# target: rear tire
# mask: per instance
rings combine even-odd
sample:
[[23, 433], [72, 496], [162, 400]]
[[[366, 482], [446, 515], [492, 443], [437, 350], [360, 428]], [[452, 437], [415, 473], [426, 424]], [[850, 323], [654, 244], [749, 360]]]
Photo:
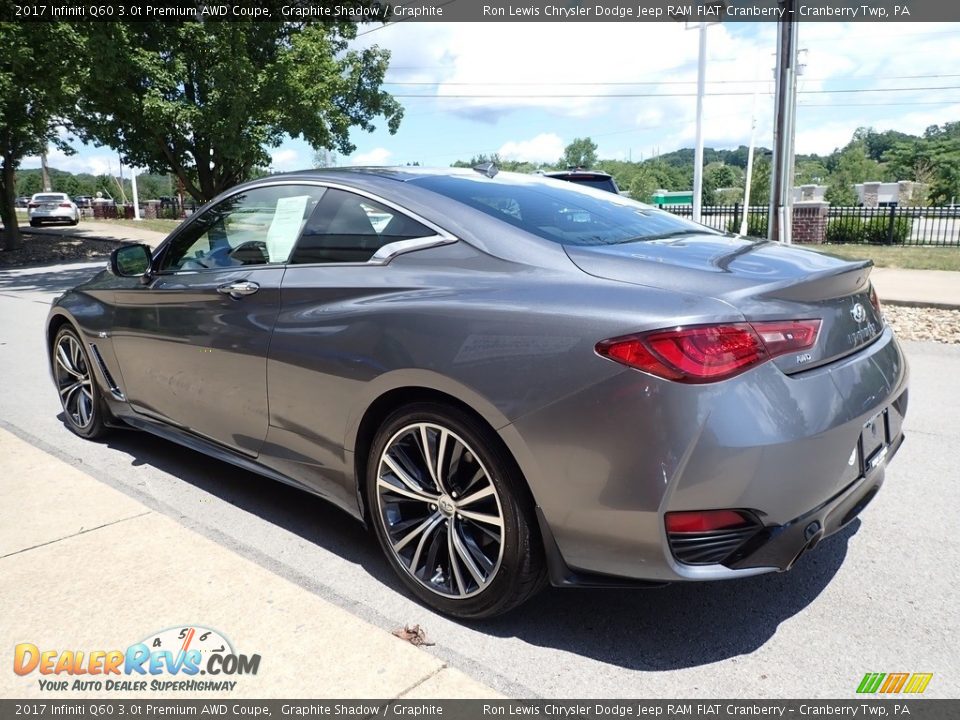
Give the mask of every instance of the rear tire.
[[41, 223], [40, 222], [39, 220], [31, 219], [30, 222], [30, 226], [33, 227], [39, 227]]
[[386, 419], [375, 436], [368, 459], [366, 485], [371, 519], [379, 542], [393, 569], [416, 598], [444, 614], [467, 619], [485, 618], [505, 613], [529, 599], [546, 584], [543, 550], [529, 493], [516, 465], [491, 429], [473, 416], [457, 408], [427, 401], [400, 408]]
[[70, 325], [64, 325], [55, 336], [51, 352], [51, 364], [63, 411], [65, 424], [75, 434], [83, 438], [93, 440], [106, 436], [110, 430], [104, 423], [109, 414], [94, 376], [88, 352], [78, 334]]

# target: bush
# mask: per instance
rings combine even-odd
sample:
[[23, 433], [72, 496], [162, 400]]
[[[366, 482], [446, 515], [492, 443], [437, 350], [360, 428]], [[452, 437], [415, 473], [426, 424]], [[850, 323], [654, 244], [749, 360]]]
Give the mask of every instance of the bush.
[[[842, 244], [887, 244], [890, 230], [890, 217], [878, 217], [866, 219], [855, 216], [851, 217], [835, 218], [829, 221], [824, 242]], [[912, 227], [911, 219], [906, 217], [899, 217], [894, 220], [893, 225], [892, 244], [904, 244], [909, 237]]]
[[[768, 230], [768, 217], [764, 214], [752, 213], [748, 215], [747, 230], [747, 236], [767, 238]], [[733, 233], [739, 233], [740, 229], [740, 222], [736, 222], [732, 218], [727, 224], [727, 231]]]

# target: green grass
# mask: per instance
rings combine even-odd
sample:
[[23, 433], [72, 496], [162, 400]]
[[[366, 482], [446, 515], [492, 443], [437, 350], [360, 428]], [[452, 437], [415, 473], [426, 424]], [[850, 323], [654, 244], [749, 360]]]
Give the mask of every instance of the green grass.
[[896, 246], [884, 246], [860, 244], [825, 244], [814, 248], [820, 251], [849, 259], [872, 259], [877, 267], [911, 269], [960, 271], [960, 247]]
[[[180, 224], [181, 220], [151, 219], [141, 219], [141, 221], [121, 219], [94, 219], [89, 208], [81, 222], [81, 226], [86, 221], [127, 226], [155, 231], [166, 234], [170, 232]], [[28, 222], [28, 214], [26, 209], [18, 208], [16, 210], [18, 218], [22, 224]]]

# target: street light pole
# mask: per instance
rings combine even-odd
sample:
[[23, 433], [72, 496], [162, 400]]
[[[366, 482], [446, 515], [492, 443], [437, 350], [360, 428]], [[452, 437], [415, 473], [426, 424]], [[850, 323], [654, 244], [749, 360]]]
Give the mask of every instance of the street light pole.
[[696, 129], [693, 196], [692, 201], [692, 218], [694, 222], [701, 222], [704, 154], [703, 121], [703, 107], [705, 86], [707, 23], [702, 20], [699, 24], [699, 46], [698, 69], [696, 115]]
[[743, 203], [744, 207], [739, 232], [740, 235], [746, 236], [749, 231], [749, 227], [748, 223], [749, 217], [755, 148], [756, 132], [756, 117], [757, 91], [755, 90], [753, 98], [751, 117], [751, 132], [746, 171]]
[[773, 162], [771, 181], [771, 192], [768, 219], [768, 239], [788, 244], [792, 243], [792, 202], [797, 76], [797, 24], [794, 18], [798, 0], [778, 0], [785, 10], [785, 20], [778, 22], [777, 41], [777, 60]]
[[133, 201], [134, 219], [138, 221], [141, 219], [140, 215], [139, 204], [137, 180], [137, 169], [131, 166], [131, 178]]

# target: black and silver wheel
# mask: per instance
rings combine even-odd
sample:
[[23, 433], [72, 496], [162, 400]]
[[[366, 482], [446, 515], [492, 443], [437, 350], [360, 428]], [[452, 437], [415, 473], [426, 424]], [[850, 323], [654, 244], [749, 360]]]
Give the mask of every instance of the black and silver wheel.
[[537, 591], [543, 583], [543, 561], [529, 500], [521, 477], [504, 450], [482, 423], [455, 408], [423, 403], [400, 410], [387, 419], [375, 438], [370, 456], [367, 481], [373, 519], [379, 541], [391, 563], [404, 582], [419, 598], [445, 613], [463, 617], [485, 617], [505, 612]]
[[64, 326], [57, 334], [53, 344], [51, 361], [55, 380], [68, 428], [81, 437], [92, 439], [103, 435], [106, 430], [103, 420], [105, 413], [91, 368], [88, 354], [76, 332], [70, 326]]

